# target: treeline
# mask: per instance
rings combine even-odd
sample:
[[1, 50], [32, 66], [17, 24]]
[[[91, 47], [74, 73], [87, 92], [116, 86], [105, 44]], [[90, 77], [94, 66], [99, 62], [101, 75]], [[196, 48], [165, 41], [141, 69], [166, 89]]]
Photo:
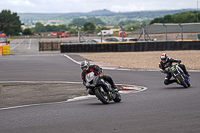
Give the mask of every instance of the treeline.
[[20, 35], [18, 34], [22, 31], [21, 28], [22, 23], [21, 22], [19, 19], [19, 15], [18, 17], [17, 13], [13, 13], [9, 10], [2, 10], [2, 12], [0, 14], [0, 32], [2, 32], [8, 35]]
[[72, 24], [74, 24], [78, 26], [83, 26], [86, 22], [90, 22], [96, 25], [100, 25], [103, 26], [107, 24], [104, 22], [99, 18], [92, 17], [90, 18], [85, 19], [87, 18], [74, 18], [71, 23]]
[[[91, 23], [92, 22], [87, 22], [82, 25], [84, 26], [80, 26], [76, 24], [70, 23], [72, 24], [66, 25], [57, 25], [59, 26], [52, 25], [48, 25], [44, 26], [42, 23], [38, 22], [39, 23], [36, 23], [35, 27], [31, 29], [31, 32], [28, 33], [31, 34], [32, 34], [32, 32], [36, 33], [47, 32], [52, 32], [67, 31], [71, 34], [78, 33], [78, 31], [76, 27], [78, 26], [81, 31], [87, 33], [93, 33], [97, 31], [95, 30], [98, 30], [95, 24]], [[103, 29], [106, 29], [104, 26]], [[29, 30], [30, 31], [30, 28]]]
[[150, 24], [157, 23], [190, 23], [199, 22], [200, 20], [200, 14], [198, 11], [198, 20], [197, 17], [197, 11], [190, 11], [186, 12], [183, 12], [171, 15], [165, 15], [165, 16], [160, 18], [156, 18], [150, 22]]

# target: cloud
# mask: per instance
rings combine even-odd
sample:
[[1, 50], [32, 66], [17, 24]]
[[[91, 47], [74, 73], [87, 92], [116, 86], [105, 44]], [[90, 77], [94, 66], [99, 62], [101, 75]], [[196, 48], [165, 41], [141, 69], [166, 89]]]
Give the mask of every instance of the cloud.
[[10, 0], [9, 2], [8, 0], [8, 5], [9, 3], [12, 7], [12, 5], [15, 6], [32, 6], [36, 5], [29, 0]]
[[4, 9], [8, 9], [15, 12], [35, 12], [40, 13], [38, 12], [45, 13], [59, 13], [80, 12], [88, 12], [96, 10], [107, 9], [116, 12], [125, 12], [134, 11], [151, 10], [172, 9], [194, 8], [196, 8], [196, 6], [197, 2], [190, 1], [186, 0], [165, 0], [167, 1], [155, 0], [152, 1], [146, 0], [139, 1], [125, 0], [77, 0], [0, 0], [0, 11]]

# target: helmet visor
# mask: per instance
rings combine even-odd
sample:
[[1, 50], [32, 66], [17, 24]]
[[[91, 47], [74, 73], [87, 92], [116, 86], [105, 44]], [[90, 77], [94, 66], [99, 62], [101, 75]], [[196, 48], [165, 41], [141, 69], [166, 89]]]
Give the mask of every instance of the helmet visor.
[[166, 58], [161, 58], [161, 60], [164, 64], [166, 62]]
[[82, 66], [84, 67], [81, 67], [82, 70], [86, 70], [87, 66]]

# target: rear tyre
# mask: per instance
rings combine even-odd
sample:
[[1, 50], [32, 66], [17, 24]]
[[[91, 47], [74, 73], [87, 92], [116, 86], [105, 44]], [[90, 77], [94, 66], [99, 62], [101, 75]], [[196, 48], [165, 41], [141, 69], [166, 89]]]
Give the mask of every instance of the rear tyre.
[[99, 89], [95, 89], [95, 94], [98, 99], [104, 104], [109, 104], [109, 100], [110, 102], [108, 95], [103, 89], [101, 86]]
[[182, 85], [186, 88], [188, 88], [188, 86], [183, 80], [180, 75], [176, 77], [181, 83], [181, 85]]
[[190, 86], [190, 84], [188, 80], [186, 83], [189, 88]]

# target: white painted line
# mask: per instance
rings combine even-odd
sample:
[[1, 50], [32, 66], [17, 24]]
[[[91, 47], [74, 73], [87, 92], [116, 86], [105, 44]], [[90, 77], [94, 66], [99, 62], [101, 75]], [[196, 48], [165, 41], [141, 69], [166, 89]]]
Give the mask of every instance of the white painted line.
[[81, 82], [75, 82], [61, 81], [0, 81], [0, 83], [64, 83], [77, 84], [84, 84]]
[[31, 38], [30, 40], [28, 50], [30, 50], [31, 44]]
[[22, 41], [16, 45], [9, 49], [12, 50], [19, 46], [24, 40], [23, 38]]
[[67, 55], [65, 54], [63, 55], [72, 61], [78, 64], [82, 64], [79, 62], [78, 62]]

